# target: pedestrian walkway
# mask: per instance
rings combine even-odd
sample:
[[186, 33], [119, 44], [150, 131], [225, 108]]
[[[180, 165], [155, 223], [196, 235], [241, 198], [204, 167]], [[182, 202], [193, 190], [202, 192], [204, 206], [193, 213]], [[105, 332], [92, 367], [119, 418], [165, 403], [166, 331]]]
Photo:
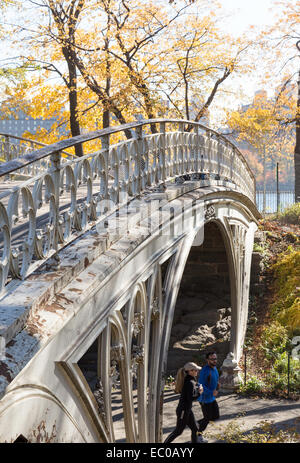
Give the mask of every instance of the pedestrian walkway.
[[[215, 423], [210, 423], [204, 434], [209, 443], [217, 443], [221, 442], [217, 437], [230, 423], [234, 423], [236, 427], [239, 426], [245, 432], [254, 430], [262, 421], [273, 422], [276, 430], [282, 430], [295, 429], [300, 435], [300, 400], [296, 401], [283, 399], [269, 399], [240, 397], [239, 395], [231, 393], [220, 393], [218, 400], [220, 411], [220, 419]], [[164, 395], [163, 422], [163, 441], [175, 427], [176, 423], [176, 408], [178, 403], [179, 395], [174, 393], [174, 389], [166, 387]], [[113, 423], [116, 442], [121, 443], [126, 442], [122, 402], [120, 392], [115, 390], [112, 394]], [[191, 432], [187, 427], [182, 434], [175, 439], [174, 444], [191, 442]], [[193, 410], [197, 420], [203, 417], [200, 405], [197, 401], [193, 403]], [[134, 403], [136, 406], [136, 391], [134, 391]], [[137, 423], [137, 407], [135, 407], [135, 417]]]
[[[293, 428], [300, 434], [300, 401], [287, 400], [283, 399], [269, 399], [240, 397], [239, 395], [230, 393], [220, 393], [218, 400], [220, 411], [220, 421], [210, 424], [205, 432], [205, 438], [211, 443], [221, 442], [218, 438], [213, 436], [222, 432], [229, 423], [233, 421], [246, 432], [251, 431], [263, 421], [274, 422], [275, 430], [285, 430]], [[164, 440], [174, 428], [176, 423], [176, 416], [175, 412], [178, 401], [179, 395], [175, 394], [172, 389], [166, 389], [164, 397], [163, 434]], [[191, 442], [191, 435], [190, 431], [187, 427], [182, 434], [173, 443], [184, 443]], [[194, 402], [193, 409], [196, 419], [202, 418], [201, 408], [198, 402]]]

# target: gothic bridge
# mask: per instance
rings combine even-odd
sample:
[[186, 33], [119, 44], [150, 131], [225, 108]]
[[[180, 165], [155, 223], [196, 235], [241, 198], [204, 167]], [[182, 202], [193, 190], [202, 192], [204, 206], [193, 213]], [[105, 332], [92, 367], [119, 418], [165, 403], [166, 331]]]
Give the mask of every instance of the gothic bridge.
[[[238, 359], [241, 355], [247, 320], [250, 269], [253, 241], [259, 215], [255, 205], [255, 180], [243, 156], [235, 146], [221, 135], [200, 124], [175, 120], [150, 120], [98, 131], [32, 150], [0, 165], [0, 225], [0, 331], [1, 339], [0, 384], [0, 442], [12, 442], [18, 440], [57, 442], [116, 442], [116, 418], [113, 405], [117, 394], [123, 410], [123, 439], [127, 442], [160, 442], [162, 433], [163, 393], [166, 376], [169, 343], [178, 292], [193, 250], [202, 251], [210, 263], [206, 268], [220, 269], [215, 246], [226, 259], [226, 270], [231, 309], [231, 329], [228, 353], [222, 368], [223, 388], [235, 386]], [[213, 278], [204, 268], [202, 264], [193, 263], [194, 286], [203, 291]], [[70, 148], [83, 143], [85, 155], [78, 159], [70, 154]], [[123, 137], [124, 129], [132, 133], [132, 139]]]

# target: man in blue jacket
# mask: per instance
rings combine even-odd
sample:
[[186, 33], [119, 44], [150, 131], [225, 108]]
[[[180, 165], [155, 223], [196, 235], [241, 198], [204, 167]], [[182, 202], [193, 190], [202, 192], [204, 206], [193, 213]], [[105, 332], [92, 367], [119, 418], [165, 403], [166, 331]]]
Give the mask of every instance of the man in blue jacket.
[[203, 387], [203, 392], [197, 400], [199, 401], [202, 409], [203, 415], [203, 419], [198, 421], [199, 431], [198, 442], [208, 442], [202, 437], [202, 433], [206, 428], [210, 420], [211, 421], [216, 421], [219, 417], [219, 408], [217, 403], [216, 398], [218, 394], [219, 386], [219, 375], [216, 367], [217, 361], [217, 356], [215, 352], [208, 352], [206, 355], [207, 365], [201, 369], [198, 381]]

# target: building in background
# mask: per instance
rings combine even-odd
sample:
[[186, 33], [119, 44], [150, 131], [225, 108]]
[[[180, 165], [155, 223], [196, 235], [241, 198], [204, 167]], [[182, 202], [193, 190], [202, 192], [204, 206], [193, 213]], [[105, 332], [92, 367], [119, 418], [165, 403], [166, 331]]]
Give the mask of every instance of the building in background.
[[0, 112], [0, 133], [10, 134], [15, 136], [22, 137], [24, 133], [28, 131], [33, 134], [40, 128], [43, 128], [50, 132], [52, 125], [58, 120], [54, 119], [33, 118], [27, 115], [23, 112], [19, 110], [15, 114], [15, 116], [11, 116], [7, 118], [2, 118]]

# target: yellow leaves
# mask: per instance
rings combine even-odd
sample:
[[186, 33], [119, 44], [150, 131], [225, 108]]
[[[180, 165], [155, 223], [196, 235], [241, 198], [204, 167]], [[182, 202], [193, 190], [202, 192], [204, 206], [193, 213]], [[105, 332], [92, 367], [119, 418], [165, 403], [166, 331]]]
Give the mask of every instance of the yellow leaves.
[[278, 159], [282, 157], [286, 160], [290, 159], [293, 154], [293, 131], [292, 125], [282, 124], [286, 117], [285, 113], [287, 109], [284, 103], [285, 99], [269, 99], [266, 92], [262, 91], [257, 93], [252, 103], [240, 110], [227, 113], [227, 125], [237, 134], [240, 141], [246, 141], [251, 147], [255, 149], [260, 156], [265, 156], [267, 160], [273, 158]]
[[[220, 30], [217, 23], [218, 17], [217, 5], [211, 14], [215, 2], [197, 1], [199, 9], [187, 10], [175, 20], [176, 11], [186, 2], [176, 2], [176, 7], [163, 2], [139, 0], [109, 0], [110, 11], [107, 7], [108, 2], [103, 0], [86, 0], [78, 21], [72, 14], [60, 22], [51, 15], [49, 10], [35, 8], [40, 23], [28, 44], [28, 58], [40, 62], [40, 69], [23, 81], [23, 90], [29, 103], [26, 112], [33, 117], [55, 118], [62, 124], [69, 119], [68, 92], [75, 89], [75, 83], [70, 85], [67, 65], [61, 47], [68, 47], [75, 51], [84, 68], [82, 72], [77, 71], [78, 119], [83, 130], [93, 130], [102, 126], [102, 112], [115, 106], [121, 111], [127, 122], [133, 120], [138, 116], [148, 117], [149, 113], [162, 115], [175, 114], [183, 118], [187, 109], [195, 116], [205, 104], [215, 85], [225, 72], [246, 72], [251, 68], [243, 62], [243, 51], [249, 43], [243, 38], [234, 39]], [[23, 98], [20, 87], [10, 90], [10, 98], [17, 106]], [[98, 93], [87, 88], [88, 78], [98, 88]], [[259, 131], [260, 125], [253, 121], [253, 131]], [[62, 2], [51, 0], [52, 6], [57, 8]], [[29, 20], [35, 23], [35, 17], [31, 16]], [[101, 91], [105, 98], [98, 97]], [[50, 22], [45, 12], [51, 16]]]

